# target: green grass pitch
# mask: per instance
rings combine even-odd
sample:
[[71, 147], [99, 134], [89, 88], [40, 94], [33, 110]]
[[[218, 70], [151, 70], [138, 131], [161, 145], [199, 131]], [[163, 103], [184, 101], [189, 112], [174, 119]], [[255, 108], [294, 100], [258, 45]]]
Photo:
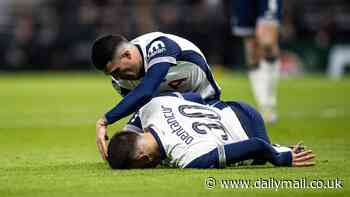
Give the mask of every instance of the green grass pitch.
[[[280, 120], [277, 124], [268, 126], [269, 133], [274, 143], [289, 144], [303, 140], [317, 155], [316, 166], [308, 168], [274, 168], [269, 165], [254, 168], [248, 167], [202, 170], [188, 170], [159, 168], [150, 170], [110, 170], [106, 164], [101, 161], [95, 144], [95, 121], [106, 111], [121, 99], [111, 87], [110, 80], [99, 73], [53, 73], [0, 73], [0, 196], [48, 196], [52, 197], [75, 196], [90, 197], [106, 196], [231, 196], [350, 196], [350, 191], [350, 140], [350, 80], [349, 76], [339, 81], [331, 81], [319, 75], [308, 75], [302, 78], [282, 80], [279, 86], [279, 104]], [[277, 180], [297, 180], [305, 177], [309, 180], [333, 180], [338, 179], [342, 181], [342, 188], [314, 189], [282, 188], [244, 188], [226, 189], [221, 187], [221, 179], [235, 179], [256, 180], [273, 178]], [[214, 74], [222, 88], [222, 99], [227, 100], [241, 100], [254, 104], [246, 75], [217, 70]], [[204, 183], [208, 176], [216, 179], [215, 189], [207, 189]], [[110, 135], [124, 124], [126, 119], [109, 128]]]

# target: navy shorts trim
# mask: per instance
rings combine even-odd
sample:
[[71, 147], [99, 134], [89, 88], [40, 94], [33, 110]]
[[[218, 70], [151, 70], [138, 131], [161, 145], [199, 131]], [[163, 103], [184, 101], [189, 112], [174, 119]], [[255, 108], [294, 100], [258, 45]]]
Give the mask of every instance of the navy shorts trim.
[[232, 30], [234, 34], [241, 36], [254, 34], [256, 25], [258, 20], [265, 20], [276, 21], [278, 24], [282, 18], [283, 4], [283, 0], [233, 0], [232, 3], [232, 14], [231, 18]]

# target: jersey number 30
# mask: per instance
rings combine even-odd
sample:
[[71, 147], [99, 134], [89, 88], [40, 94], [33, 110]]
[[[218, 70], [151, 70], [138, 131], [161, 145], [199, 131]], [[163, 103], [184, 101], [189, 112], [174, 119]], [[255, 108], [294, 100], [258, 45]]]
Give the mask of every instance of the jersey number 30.
[[220, 122], [221, 118], [219, 114], [213, 110], [209, 108], [203, 106], [189, 105], [180, 105], [178, 109], [180, 113], [184, 116], [191, 118], [203, 118], [209, 120], [206, 122], [194, 122], [192, 123], [192, 127], [194, 131], [200, 134], [206, 134], [209, 132], [207, 131], [214, 132], [215, 130], [218, 132], [222, 132], [221, 136], [223, 141], [228, 139], [227, 130], [224, 125]]

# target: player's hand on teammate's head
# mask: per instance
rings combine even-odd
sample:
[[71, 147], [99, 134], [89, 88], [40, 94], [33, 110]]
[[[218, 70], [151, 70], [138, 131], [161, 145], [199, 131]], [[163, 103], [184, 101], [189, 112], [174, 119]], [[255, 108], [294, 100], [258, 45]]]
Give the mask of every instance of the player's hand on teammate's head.
[[314, 162], [315, 154], [313, 154], [312, 150], [308, 149], [305, 149], [301, 142], [300, 141], [297, 145], [293, 146], [292, 151], [292, 166], [295, 167], [304, 167], [311, 166], [315, 165], [315, 160]]
[[106, 140], [108, 140], [107, 131], [107, 122], [105, 118], [102, 118], [98, 120], [96, 124], [96, 141], [98, 149], [103, 160], [107, 160], [108, 155], [107, 154], [107, 149]]

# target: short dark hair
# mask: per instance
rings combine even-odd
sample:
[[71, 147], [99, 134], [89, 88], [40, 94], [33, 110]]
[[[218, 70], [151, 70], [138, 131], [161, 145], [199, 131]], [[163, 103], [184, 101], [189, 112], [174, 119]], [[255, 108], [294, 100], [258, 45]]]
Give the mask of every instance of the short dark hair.
[[137, 133], [129, 131], [122, 131], [120, 132], [115, 134], [110, 141], [108, 147], [108, 156], [107, 160], [109, 164], [112, 169], [129, 169], [135, 159], [136, 145], [137, 139], [139, 135]]
[[127, 42], [127, 39], [121, 35], [117, 34], [119, 35], [106, 35], [99, 38], [95, 40], [92, 47], [91, 58], [92, 64], [99, 70], [104, 70], [105, 66], [113, 57], [114, 53], [116, 49], [121, 43], [126, 42]]

